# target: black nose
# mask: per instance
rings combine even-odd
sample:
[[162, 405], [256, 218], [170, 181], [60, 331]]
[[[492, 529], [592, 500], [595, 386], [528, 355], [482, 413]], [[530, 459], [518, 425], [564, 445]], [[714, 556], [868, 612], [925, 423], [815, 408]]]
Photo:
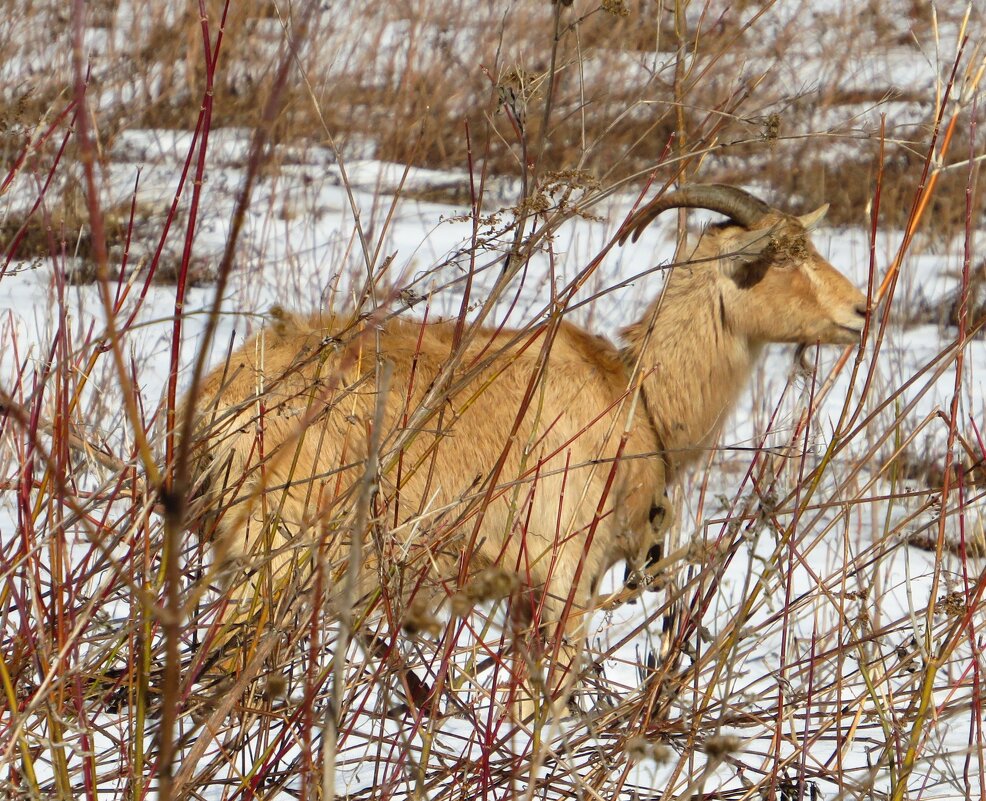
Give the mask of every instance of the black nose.
[[866, 304], [861, 304], [856, 306], [856, 313], [864, 317], [866, 316], [868, 310]]

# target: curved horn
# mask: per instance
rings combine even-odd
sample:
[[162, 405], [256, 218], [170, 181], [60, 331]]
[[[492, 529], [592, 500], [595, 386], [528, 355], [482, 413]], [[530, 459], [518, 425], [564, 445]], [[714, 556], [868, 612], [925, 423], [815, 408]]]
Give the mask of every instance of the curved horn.
[[772, 210], [770, 206], [750, 193], [733, 186], [718, 184], [695, 184], [663, 195], [654, 200], [641, 209], [628, 220], [619, 238], [619, 244], [623, 244], [630, 235], [635, 243], [643, 230], [659, 215], [665, 211], [675, 208], [700, 208], [720, 213], [745, 228], [750, 228]]

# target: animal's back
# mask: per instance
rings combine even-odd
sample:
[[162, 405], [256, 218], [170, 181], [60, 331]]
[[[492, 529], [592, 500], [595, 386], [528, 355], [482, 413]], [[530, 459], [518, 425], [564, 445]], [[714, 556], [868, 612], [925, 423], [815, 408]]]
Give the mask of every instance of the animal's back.
[[[638, 538], [656, 496], [663, 492], [663, 466], [642, 410], [627, 398], [627, 378], [617, 350], [610, 344], [566, 323], [560, 326], [542, 368], [546, 328], [530, 334], [476, 330], [462, 359], [450, 376], [443, 373], [453, 349], [454, 326], [393, 320], [336, 337], [345, 325], [339, 318], [283, 318], [248, 342], [208, 378], [198, 402], [201, 464], [209, 473], [211, 508], [221, 510], [214, 530], [219, 553], [252, 576], [268, 565], [274, 581], [282, 584], [290, 568], [320, 552], [332, 586], [341, 586], [354, 527], [363, 538], [362, 594], [387, 586], [405, 596], [418, 587], [452, 591], [466, 550], [469, 572], [497, 563], [526, 577], [532, 585], [571, 588], [595, 579], [618, 559], [637, 556]], [[369, 486], [375, 490], [368, 520], [354, 521], [357, 496]], [[362, 482], [373, 441], [379, 454], [378, 474]], [[239, 598], [246, 604], [259, 587], [252, 578]], [[636, 415], [627, 441], [620, 447], [629, 414]], [[423, 412], [422, 403], [430, 392], [432, 405]], [[432, 391], [441, 377], [444, 391]]]

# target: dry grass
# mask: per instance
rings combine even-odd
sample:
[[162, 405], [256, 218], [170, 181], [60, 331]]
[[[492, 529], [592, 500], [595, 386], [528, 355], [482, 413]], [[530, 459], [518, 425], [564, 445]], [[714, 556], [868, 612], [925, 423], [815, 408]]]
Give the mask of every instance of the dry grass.
[[[906, 221], [906, 200], [913, 195], [941, 81], [896, 87], [889, 74], [861, 82], [861, 59], [874, 49], [918, 63], [935, 58], [931, 5], [916, 2], [900, 17], [875, 6], [858, 15], [816, 14], [825, 31], [799, 30], [799, 14], [782, 19], [778, 8], [748, 3], [693, 8], [679, 20], [672, 11], [657, 15], [648, 2], [574, 5], [560, 19], [556, 49], [552, 11], [534, 0], [501, 7], [465, 0], [449, 3], [420, 0], [411, 3], [369, 2], [351, 10], [320, 17], [298, 66], [306, 73], [285, 85], [272, 137], [323, 144], [329, 135], [346, 156], [370, 152], [383, 161], [463, 171], [472, 160], [495, 174], [519, 176], [545, 170], [584, 169], [606, 182], [648, 172], [663, 161], [656, 178], [666, 182], [681, 168], [728, 181], [745, 180], [751, 161], [759, 164], [761, 183], [809, 205], [824, 197], [833, 203], [833, 222], [865, 225], [873, 182], [882, 162], [887, 223], [899, 227]], [[90, 102], [103, 155], [123, 132], [137, 128], [194, 128], [207, 75], [198, 13], [135, 0], [87, 4], [93, 52]], [[263, 0], [232, 4], [225, 21], [222, 63], [214, 78], [213, 127], [255, 127], [296, 9]], [[71, 36], [71, 16], [60, 4], [38, 3], [32, 12], [5, 19], [4, 62], [43, 64], [35, 75], [6, 83], [0, 98], [0, 138], [8, 163], [16, 143], [71, 92], [70, 50], [49, 48], [50, 38]], [[935, 223], [952, 234], [961, 228], [964, 205], [949, 202], [964, 179], [960, 168], [942, 177], [953, 184], [936, 196]], [[790, 73], [820, 40], [840, 58], [821, 62], [812, 83], [791, 85]], [[956, 25], [962, 9], [949, 7], [934, 16], [940, 25]], [[223, 5], [212, 0], [207, 6], [214, 36]], [[965, 160], [969, 149], [956, 142], [951, 161]], [[550, 83], [552, 107], [547, 128], [543, 111]], [[886, 142], [880, 143], [880, 113], [887, 113]], [[948, 63], [930, 65], [947, 79]], [[679, 52], [689, 59], [679, 71]]]

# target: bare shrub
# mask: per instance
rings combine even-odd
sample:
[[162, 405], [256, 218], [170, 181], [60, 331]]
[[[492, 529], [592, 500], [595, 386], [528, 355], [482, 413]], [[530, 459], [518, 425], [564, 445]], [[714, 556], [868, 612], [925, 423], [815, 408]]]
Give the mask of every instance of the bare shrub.
[[[908, 1], [863, 4], [575, 2], [332, 3], [301, 36], [302, 2], [232, 3], [216, 62], [221, 3], [182, 5], [133, 0], [74, 3], [8, 0], [0, 17], [0, 207], [4, 260], [0, 267], [0, 793], [3, 798], [202, 797], [542, 797], [841, 797], [963, 796], [979, 785], [983, 513], [981, 339], [958, 337], [957, 294], [929, 290], [927, 331], [898, 325], [910, 312], [895, 279], [942, 275], [913, 243], [969, 262], [967, 334], [980, 325], [981, 283], [972, 234], [981, 224], [977, 168], [982, 126], [970, 107], [981, 80], [982, 8]], [[552, 728], [518, 726], [496, 706], [522, 669], [533, 685], [550, 686], [557, 642], [519, 636], [527, 622], [504, 613], [522, 594], [508, 575], [455, 588], [452, 617], [399, 597], [360, 643], [326, 609], [331, 564], [313, 571], [305, 592], [284, 591], [240, 651], [238, 669], [218, 677], [210, 656], [233, 598], [222, 587], [185, 502], [169, 420], [201, 346], [205, 371], [257, 330], [270, 284], [297, 307], [358, 308], [371, 341], [374, 315], [490, 317], [496, 324], [571, 318], [605, 332], [634, 316], [674, 249], [671, 224], [622, 259], [611, 250], [621, 218], [676, 178], [758, 185], [774, 205], [800, 212], [833, 200], [832, 220], [861, 225], [880, 204], [875, 240], [854, 227], [833, 234], [832, 263], [869, 280], [872, 305], [861, 351], [768, 353], [736, 427], [701, 451], [674, 491], [682, 515], [652, 569], [661, 594], [612, 582], [606, 604], [589, 622], [581, 711]], [[91, 286], [66, 287], [69, 258], [108, 245], [108, 270]], [[394, 520], [371, 505], [359, 533], [368, 542], [391, 535]], [[162, 239], [171, 286], [151, 287], [149, 262]], [[377, 157], [444, 170], [421, 177], [360, 159]], [[407, 234], [419, 214], [441, 242]], [[198, 258], [211, 288], [192, 292]], [[136, 126], [170, 127], [171, 135], [134, 134]], [[454, 201], [448, 209], [416, 205], [418, 199]], [[119, 247], [131, 237], [127, 270]], [[463, 228], [453, 237], [439, 216]]]

